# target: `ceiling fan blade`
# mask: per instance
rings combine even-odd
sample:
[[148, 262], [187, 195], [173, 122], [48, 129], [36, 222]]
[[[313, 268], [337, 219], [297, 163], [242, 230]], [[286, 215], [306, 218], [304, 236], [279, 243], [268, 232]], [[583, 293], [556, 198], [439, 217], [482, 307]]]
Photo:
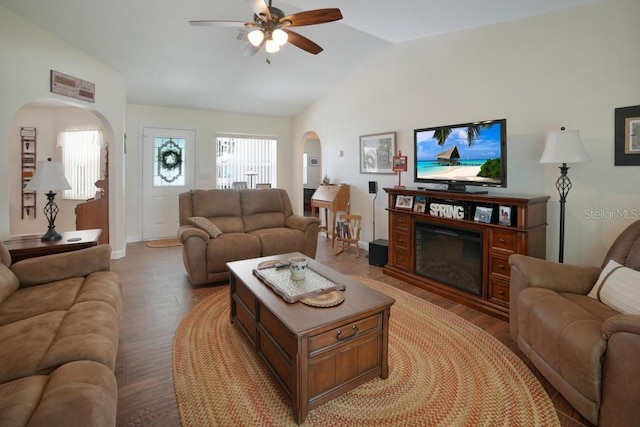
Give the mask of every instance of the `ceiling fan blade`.
[[283, 31], [287, 32], [288, 38], [288, 42], [295, 46], [299, 48], [315, 55], [323, 51], [323, 48], [318, 45], [314, 42], [307, 38], [297, 33], [287, 29], [283, 27]]
[[236, 21], [214, 20], [193, 20], [188, 23], [193, 26], [213, 26], [236, 27], [241, 27], [250, 26], [246, 24], [254, 24], [252, 23], [247, 23], [240, 21]]
[[263, 21], [271, 20], [271, 14], [267, 5], [264, 0], [246, 0], [256, 16], [262, 17]]
[[311, 25], [330, 22], [339, 20], [343, 18], [342, 14], [338, 8], [328, 8], [326, 9], [319, 9], [301, 12], [286, 16], [280, 19], [280, 23], [286, 24], [287, 21], [291, 23], [287, 26], [302, 26]]

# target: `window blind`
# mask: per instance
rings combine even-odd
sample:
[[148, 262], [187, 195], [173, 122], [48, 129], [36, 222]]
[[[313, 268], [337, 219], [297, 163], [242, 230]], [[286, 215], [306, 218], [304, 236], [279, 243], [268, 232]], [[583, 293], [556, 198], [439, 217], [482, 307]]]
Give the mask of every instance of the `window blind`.
[[216, 144], [217, 188], [232, 188], [234, 182], [246, 182], [254, 187], [256, 183], [270, 183], [273, 188], [277, 186], [276, 180], [277, 170], [277, 140], [268, 137], [246, 136], [217, 136]]
[[62, 161], [65, 175], [72, 188], [64, 191], [62, 197], [66, 199], [83, 200], [89, 199], [94, 197], [96, 192], [95, 182], [99, 180], [101, 176], [100, 163], [100, 158], [102, 143], [102, 132], [99, 130], [75, 130], [71, 131], [60, 132], [58, 136], [58, 146], [62, 148]]

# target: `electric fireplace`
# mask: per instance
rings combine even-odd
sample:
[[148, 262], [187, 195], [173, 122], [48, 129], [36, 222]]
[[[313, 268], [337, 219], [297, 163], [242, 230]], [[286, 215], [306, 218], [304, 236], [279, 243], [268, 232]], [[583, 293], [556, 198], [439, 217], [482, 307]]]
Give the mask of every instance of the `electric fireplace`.
[[444, 284], [451, 286], [478, 296], [482, 295], [482, 232], [473, 230], [426, 223], [417, 221], [414, 228], [415, 232], [415, 273]]
[[[460, 193], [395, 187], [383, 189], [388, 195], [389, 229], [388, 261], [384, 268], [384, 273], [410, 284], [505, 320], [509, 320], [510, 274], [508, 260], [511, 255], [518, 254], [542, 258], [546, 257], [546, 228], [548, 196], [534, 196]], [[500, 222], [496, 214], [485, 219], [489, 222], [476, 220], [476, 211], [491, 210], [494, 214], [501, 210], [510, 212], [510, 222]], [[413, 199], [413, 208], [397, 203], [398, 198]]]

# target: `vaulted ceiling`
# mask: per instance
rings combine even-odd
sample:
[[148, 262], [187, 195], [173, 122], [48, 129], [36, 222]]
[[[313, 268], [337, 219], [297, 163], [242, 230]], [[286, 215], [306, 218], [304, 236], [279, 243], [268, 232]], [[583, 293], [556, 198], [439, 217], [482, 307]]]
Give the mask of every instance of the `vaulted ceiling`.
[[394, 44], [454, 31], [511, 20], [590, 2], [595, 0], [417, 0], [292, 0], [276, 1], [273, 5], [288, 14], [314, 9], [336, 7], [342, 11], [344, 20], [319, 25], [300, 27], [295, 30], [323, 47], [324, 51], [317, 55], [312, 55], [289, 44], [276, 53], [267, 55], [264, 48], [254, 56], [244, 56], [247, 30], [227, 27], [193, 27], [187, 21], [208, 19], [242, 21], [252, 21], [251, 0], [0, 0], [3, 5], [54, 35], [122, 73], [126, 77], [128, 102], [133, 103], [291, 117], [320, 96], [334, 83], [368, 60]]

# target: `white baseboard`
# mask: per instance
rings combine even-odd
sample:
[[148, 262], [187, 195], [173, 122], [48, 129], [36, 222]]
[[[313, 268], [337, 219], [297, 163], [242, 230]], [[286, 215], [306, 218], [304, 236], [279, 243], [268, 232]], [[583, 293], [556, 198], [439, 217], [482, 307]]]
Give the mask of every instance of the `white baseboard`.
[[112, 250], [111, 259], [120, 259], [125, 257], [126, 255], [126, 248], [125, 248], [121, 250]]

